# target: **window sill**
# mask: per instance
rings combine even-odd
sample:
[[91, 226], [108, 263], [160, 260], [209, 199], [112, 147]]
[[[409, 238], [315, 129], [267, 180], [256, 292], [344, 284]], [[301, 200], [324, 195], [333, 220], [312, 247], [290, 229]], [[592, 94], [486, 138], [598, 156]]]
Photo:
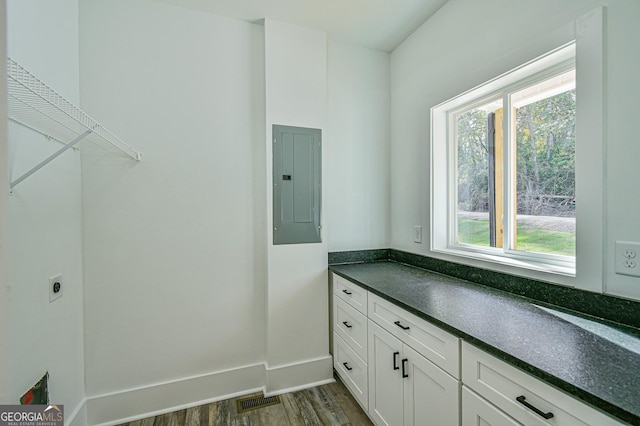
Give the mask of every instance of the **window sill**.
[[[575, 264], [571, 265], [553, 264], [533, 259], [525, 259], [481, 252], [466, 250], [459, 248], [450, 247], [446, 248], [432, 248], [431, 252], [445, 254], [458, 258], [460, 263], [465, 263], [463, 259], [472, 259], [481, 261], [483, 263], [487, 263], [487, 269], [494, 269], [491, 265], [502, 265], [511, 267], [521, 269], [522, 273], [518, 275], [531, 276], [526, 271], [535, 271], [565, 277], [575, 278], [576, 275]], [[559, 280], [564, 283], [566, 280]]]

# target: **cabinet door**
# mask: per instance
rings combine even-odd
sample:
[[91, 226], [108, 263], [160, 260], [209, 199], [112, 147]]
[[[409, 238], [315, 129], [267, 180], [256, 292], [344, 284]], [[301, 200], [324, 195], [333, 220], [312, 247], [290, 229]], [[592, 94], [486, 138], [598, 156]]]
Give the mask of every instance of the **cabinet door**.
[[459, 338], [376, 295], [372, 293], [368, 295], [368, 317], [396, 337], [457, 379], [460, 379], [460, 342]]
[[429, 425], [440, 426], [458, 426], [460, 419], [460, 388], [459, 381], [455, 379], [430, 361], [408, 346], [404, 345], [404, 356], [401, 369], [406, 377], [404, 383], [404, 425], [419, 426]]
[[494, 406], [474, 393], [463, 385], [462, 390], [462, 426], [519, 426], [522, 425]]
[[403, 381], [401, 365], [402, 361], [402, 343], [396, 338], [373, 322], [369, 321], [368, 331], [369, 381], [369, 415], [377, 425], [398, 426], [403, 424]]

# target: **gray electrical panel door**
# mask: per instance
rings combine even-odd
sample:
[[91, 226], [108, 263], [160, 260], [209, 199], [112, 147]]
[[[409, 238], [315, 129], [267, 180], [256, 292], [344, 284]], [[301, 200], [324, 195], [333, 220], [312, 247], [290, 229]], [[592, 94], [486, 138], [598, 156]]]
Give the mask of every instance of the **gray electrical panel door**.
[[284, 244], [316, 243], [321, 242], [321, 224], [320, 220], [321, 194], [321, 130], [279, 125], [273, 125], [273, 215], [274, 225], [273, 240], [275, 245]]

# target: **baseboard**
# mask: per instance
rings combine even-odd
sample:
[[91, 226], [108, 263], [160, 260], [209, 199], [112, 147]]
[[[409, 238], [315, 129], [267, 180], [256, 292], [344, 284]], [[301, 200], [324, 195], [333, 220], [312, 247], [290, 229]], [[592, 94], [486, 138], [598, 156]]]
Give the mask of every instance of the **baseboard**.
[[107, 426], [116, 425], [247, 394], [253, 392], [262, 391], [268, 396], [299, 390], [333, 382], [333, 365], [331, 355], [323, 357], [275, 367], [270, 367], [262, 363], [133, 389], [107, 394], [88, 397], [74, 413], [66, 426], [77, 426], [92, 425]]
[[265, 395], [269, 396], [289, 392], [333, 382], [333, 361], [331, 355], [323, 357], [275, 367], [266, 366], [265, 377]]
[[73, 412], [69, 413], [66, 410], [67, 407], [65, 407], [65, 426], [87, 426], [86, 399], [83, 399], [81, 403]]
[[221, 400], [257, 391], [263, 390], [264, 382], [264, 363], [252, 365], [178, 380], [114, 393], [89, 397], [86, 400], [86, 424], [106, 426], [119, 424]]

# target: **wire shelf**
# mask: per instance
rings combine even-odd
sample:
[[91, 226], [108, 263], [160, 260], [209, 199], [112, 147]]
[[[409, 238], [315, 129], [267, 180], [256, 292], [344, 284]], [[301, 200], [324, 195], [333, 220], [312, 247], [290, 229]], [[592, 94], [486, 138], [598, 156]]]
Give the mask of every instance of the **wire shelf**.
[[7, 72], [9, 119], [32, 129], [46, 136], [65, 143], [90, 130], [90, 133], [84, 137], [83, 141], [89, 141], [94, 145], [109, 151], [122, 152], [136, 160], [140, 160], [142, 154], [135, 150], [48, 86], [12, 59], [7, 58]]

